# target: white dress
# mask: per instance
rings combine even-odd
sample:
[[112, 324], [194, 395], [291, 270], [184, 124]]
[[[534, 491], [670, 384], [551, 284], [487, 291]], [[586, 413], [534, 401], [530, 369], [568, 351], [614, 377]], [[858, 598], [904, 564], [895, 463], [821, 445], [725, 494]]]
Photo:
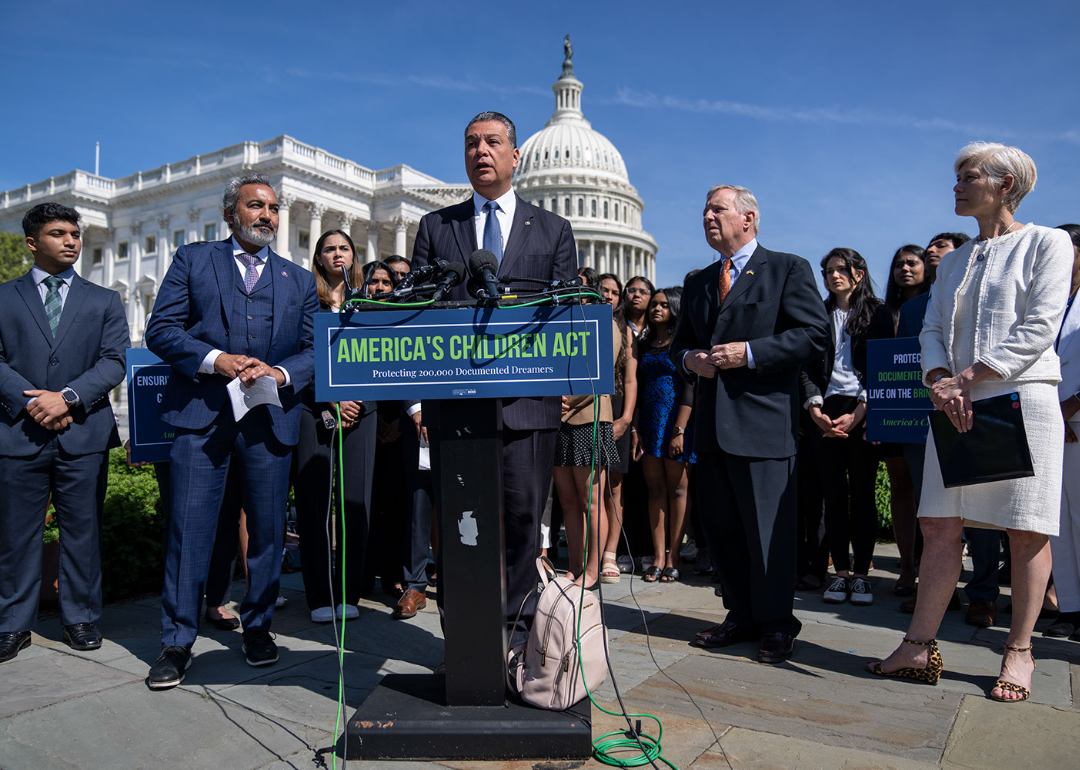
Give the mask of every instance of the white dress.
[[[1071, 248], [1062, 253], [1057, 236], [1039, 237], [1050, 230], [1029, 225], [1014, 233], [984, 242], [971, 242], [945, 257], [951, 259], [945, 286], [936, 286], [931, 302], [938, 303], [928, 336], [922, 337], [924, 370], [928, 373], [942, 357], [927, 349], [947, 338], [952, 344], [945, 353], [951, 361], [954, 375], [976, 363], [976, 345], [993, 349], [1004, 342], [1011, 356], [1040, 363], [1038, 379], [1031, 379], [1032, 365], [1023, 366], [1005, 379], [993, 378], [974, 387], [968, 394], [975, 401], [1010, 392], [1019, 392], [1035, 476], [946, 489], [943, 485], [932, 432], [928, 434], [919, 517], [962, 517], [966, 526], [1016, 529], [1057, 536], [1059, 524], [1064, 428], [1058, 400], [1056, 367], [1047, 368], [1048, 354], [1056, 360], [1052, 346], [1064, 312], [1072, 260]], [[999, 310], [986, 313], [1006, 281], [1016, 298], [1009, 319]], [[993, 317], [994, 331], [975, 323], [980, 314]], [[1039, 330], [1026, 329], [1025, 322], [1036, 317]], [[1017, 336], [1030, 344], [1028, 349], [1015, 345]], [[996, 334], [1002, 339], [986, 340]]]

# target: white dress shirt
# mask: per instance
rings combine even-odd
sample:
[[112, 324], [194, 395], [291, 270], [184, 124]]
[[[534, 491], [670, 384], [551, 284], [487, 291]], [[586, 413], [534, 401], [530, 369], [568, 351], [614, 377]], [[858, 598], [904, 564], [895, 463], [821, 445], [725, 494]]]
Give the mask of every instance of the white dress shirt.
[[[516, 208], [516, 194], [512, 188], [494, 201], [499, 204], [499, 209], [495, 212], [501, 231], [503, 251], [504, 256], [507, 246]], [[474, 209], [474, 215], [473, 219], [478, 247], [483, 249], [484, 235], [488, 213], [482, 209], [489, 200], [474, 191], [473, 197]]]
[[[44, 307], [49, 288], [44, 281], [52, 275], [35, 264], [31, 269], [32, 278], [37, 288]], [[63, 281], [59, 289], [61, 304], [61, 314], [75, 274], [74, 266], [69, 268], [55, 275]], [[25, 406], [29, 406], [37, 397], [28, 398]], [[81, 402], [78, 395], [73, 389], [65, 388], [75, 394], [76, 398]]]
[[[247, 253], [234, 238], [230, 238], [233, 251], [234, 261], [240, 273], [241, 279], [246, 279], [247, 266], [245, 262], [241, 260], [239, 255]], [[215, 370], [214, 366], [217, 359], [224, 351], [213, 349], [207, 355], [197, 371], [201, 374], [213, 374]], [[260, 279], [264, 268], [269, 256], [269, 246], [264, 246], [255, 255], [255, 268]], [[275, 366], [284, 374], [284, 383], [279, 387], [286, 387], [292, 382], [287, 370], [279, 366]]]
[[[731, 257], [732, 261], [732, 265], [730, 269], [731, 279], [731, 288], [734, 288], [735, 284], [745, 268], [746, 264], [757, 248], [758, 244], [755, 237], [741, 248]], [[756, 368], [751, 348], [749, 342], [745, 342], [746, 355], [748, 368], [752, 369]], [[686, 356], [692, 351], [687, 351], [683, 357], [683, 369], [689, 373], [691, 371], [686, 367], [685, 360]]]
[[849, 313], [837, 307], [832, 311], [832, 329], [834, 337], [834, 359], [832, 373], [824, 398], [834, 395], [857, 396], [859, 401], [866, 401], [866, 394], [859, 382], [855, 372], [853, 362], [852, 339], [846, 328]]

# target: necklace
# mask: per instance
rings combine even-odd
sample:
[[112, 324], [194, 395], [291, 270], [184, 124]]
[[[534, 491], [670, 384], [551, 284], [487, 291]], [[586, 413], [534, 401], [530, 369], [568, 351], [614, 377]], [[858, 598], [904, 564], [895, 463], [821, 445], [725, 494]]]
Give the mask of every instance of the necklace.
[[[996, 237], [1002, 237], [1008, 233], [1019, 223], [1015, 220], [1008, 228]], [[978, 238], [977, 241], [987, 241], [993, 238]]]

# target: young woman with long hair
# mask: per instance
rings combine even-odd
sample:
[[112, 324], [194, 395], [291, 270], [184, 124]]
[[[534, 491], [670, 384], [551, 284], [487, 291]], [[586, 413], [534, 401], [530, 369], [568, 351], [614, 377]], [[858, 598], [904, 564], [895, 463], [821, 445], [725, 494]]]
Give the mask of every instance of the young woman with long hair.
[[[821, 262], [824, 284], [829, 296], [824, 303], [831, 320], [831, 332], [824, 356], [805, 367], [802, 374], [803, 400], [818, 430], [816, 452], [824, 499], [826, 540], [832, 555], [836, 576], [823, 595], [826, 602], [839, 603], [850, 599], [853, 604], [870, 605], [874, 599], [868, 579], [878, 524], [873, 490], [879, 456], [864, 439], [866, 404], [866, 344], [869, 339], [893, 338], [895, 330], [890, 311], [874, 293], [865, 259], [853, 249], [835, 248]], [[849, 558], [849, 544], [854, 548], [854, 563]]]

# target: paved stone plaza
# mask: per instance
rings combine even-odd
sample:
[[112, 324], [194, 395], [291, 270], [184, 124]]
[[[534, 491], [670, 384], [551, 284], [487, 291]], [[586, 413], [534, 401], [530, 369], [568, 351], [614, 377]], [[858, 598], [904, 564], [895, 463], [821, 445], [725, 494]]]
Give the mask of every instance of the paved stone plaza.
[[[889, 653], [908, 622], [891, 593], [895, 548], [880, 546], [873, 575], [876, 603], [870, 607], [824, 605], [819, 594], [798, 594], [796, 610], [804, 625], [792, 662], [774, 667], [757, 663], [754, 643], [709, 652], [687, 644], [694, 632], [723, 619], [723, 609], [710, 584], [645, 585], [638, 579], [603, 588], [614, 664], [626, 707], [662, 718], [664, 755], [680, 768], [800, 768], [908, 770], [936, 768], [1072, 768], [1080, 764], [1080, 643], [1036, 637], [1032, 703], [996, 704], [984, 697], [997, 674], [1005, 629], [967, 627], [960, 612], [949, 612], [939, 638], [947, 672], [937, 687], [878, 679], [863, 673], [863, 661]], [[149, 692], [143, 681], [159, 647], [157, 598], [108, 607], [100, 625], [107, 641], [96, 653], [75, 653], [62, 643], [59, 620], [53, 613], [42, 617], [32, 647], [0, 667], [0, 770], [171, 768], [240, 770], [331, 767], [330, 753], [316, 753], [333, 745], [338, 673], [331, 628], [310, 623], [298, 573], [282, 578], [287, 603], [273, 621], [282, 659], [271, 668], [253, 669], [244, 663], [239, 632], [217, 631], [199, 637], [193, 666], [181, 687], [164, 693]], [[391, 604], [378, 595], [363, 604], [361, 618], [347, 624], [345, 666], [348, 716], [386, 672], [428, 672], [442, 660], [442, 641], [434, 602], [412, 622], [391, 621]], [[592, 760], [584, 763], [551, 762], [349, 763], [349, 767], [507, 767], [552, 770], [603, 766]], [[620, 720], [594, 711], [594, 736], [620, 728]], [[722, 752], [696, 707], [671, 680], [680, 683], [693, 697], [721, 740]], [[599, 689], [598, 700], [610, 709], [615, 698], [610, 680]], [[656, 663], [650, 658], [646, 622]], [[1005, 587], [999, 608], [1010, 601]]]

